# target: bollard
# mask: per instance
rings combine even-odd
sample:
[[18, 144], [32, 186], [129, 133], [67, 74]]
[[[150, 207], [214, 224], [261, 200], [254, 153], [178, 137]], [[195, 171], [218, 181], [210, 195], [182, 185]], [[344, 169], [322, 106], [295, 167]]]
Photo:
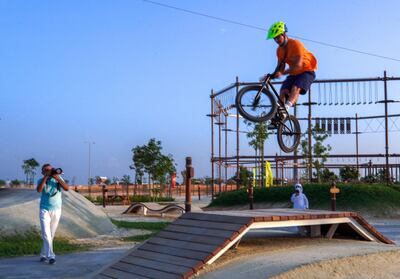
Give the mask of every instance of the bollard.
[[331, 209], [332, 211], [336, 211], [336, 194], [341, 192], [339, 188], [336, 188], [336, 183], [334, 182], [332, 182], [330, 190], [331, 196]]
[[190, 157], [186, 157], [186, 178], [185, 205], [185, 212], [190, 212], [191, 210], [191, 179], [194, 175], [194, 170], [192, 166], [192, 158]]
[[106, 201], [107, 193], [108, 189], [107, 191], [106, 186], [105, 184], [102, 184], [102, 205], [104, 209], [106, 206]]
[[201, 200], [201, 194], [200, 183], [198, 186], [198, 200]]
[[253, 208], [254, 197], [253, 190], [254, 189], [252, 184], [250, 183], [247, 192], [248, 190], [249, 205], [249, 209], [252, 210], [253, 210], [254, 206]]

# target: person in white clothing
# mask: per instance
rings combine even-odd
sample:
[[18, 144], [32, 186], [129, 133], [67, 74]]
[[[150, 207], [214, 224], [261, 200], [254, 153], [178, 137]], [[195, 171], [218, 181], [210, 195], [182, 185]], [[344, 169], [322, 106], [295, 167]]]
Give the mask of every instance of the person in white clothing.
[[62, 190], [68, 191], [69, 187], [67, 183], [61, 178], [62, 169], [55, 169], [49, 164], [44, 164], [42, 167], [43, 178], [38, 180], [37, 188], [37, 192], [41, 193], [40, 208], [40, 221], [43, 244], [40, 255], [40, 261], [44, 262], [48, 261], [50, 265], [56, 262], [53, 250], [53, 241], [58, 224], [61, 216], [62, 196]]
[[[301, 184], [297, 183], [294, 187], [296, 192], [292, 194], [291, 199], [292, 204], [294, 209], [298, 209], [303, 210], [309, 209], [309, 204], [308, 200], [306, 196], [303, 192], [303, 188]], [[308, 227], [304, 226], [299, 226], [298, 229], [298, 233], [303, 236], [307, 236], [308, 234]]]
[[301, 184], [299, 183], [298, 183], [294, 186], [295, 188], [295, 193], [293, 193], [291, 197], [291, 201], [293, 204], [293, 208], [296, 209], [307, 209], [309, 208], [309, 204], [308, 200], [306, 196], [303, 192], [303, 188]]

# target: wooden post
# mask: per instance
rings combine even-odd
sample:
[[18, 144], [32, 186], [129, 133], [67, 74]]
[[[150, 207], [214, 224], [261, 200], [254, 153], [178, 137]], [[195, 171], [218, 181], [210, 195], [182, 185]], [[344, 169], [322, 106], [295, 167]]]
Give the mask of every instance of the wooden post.
[[191, 210], [191, 201], [192, 203], [191, 194], [191, 179], [194, 175], [194, 171], [192, 167], [192, 158], [190, 157], [186, 157], [186, 182], [185, 208], [185, 212], [190, 212]]
[[332, 182], [330, 190], [331, 196], [331, 209], [332, 211], [336, 211], [336, 194], [341, 192], [339, 188], [336, 188], [336, 183], [334, 182]]

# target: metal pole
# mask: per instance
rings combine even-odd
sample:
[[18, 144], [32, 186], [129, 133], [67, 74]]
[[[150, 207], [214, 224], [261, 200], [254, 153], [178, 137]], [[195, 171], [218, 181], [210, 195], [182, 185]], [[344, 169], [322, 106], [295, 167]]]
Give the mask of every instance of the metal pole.
[[91, 174], [91, 145], [94, 144], [95, 144], [95, 142], [87, 141], [84, 142], [88, 144], [88, 152], [89, 150], [88, 155], [88, 187], [89, 197], [91, 197], [91, 188], [89, 184], [90, 184]]
[[[292, 162], [294, 162], [293, 171], [293, 180], [294, 178], [295, 182], [296, 182], [300, 181], [298, 179], [298, 169], [297, 165], [298, 161], [297, 158]], [[297, 107], [295, 104], [294, 109], [294, 115], [297, 119]], [[297, 148], [294, 150], [294, 154], [295, 158], [298, 155]]]
[[190, 157], [186, 157], [186, 182], [185, 201], [185, 212], [190, 212], [191, 210], [191, 201], [192, 203], [191, 194], [191, 179], [194, 174], [192, 166], [192, 158]]
[[[236, 167], [237, 171], [236, 176], [236, 187], [238, 191], [240, 186], [240, 180], [239, 182], [240, 176], [239, 155], [239, 150], [240, 152], [239, 145], [239, 113], [236, 107]], [[237, 75], [236, 80], [236, 94], [238, 94], [239, 88], [239, 78]]]
[[219, 193], [221, 193], [222, 183], [222, 172], [221, 168], [222, 162], [222, 156], [221, 152], [222, 146], [222, 137], [221, 120], [221, 112], [219, 112], [218, 117], [218, 122], [219, 135], [218, 144], [219, 148], [218, 152], [219, 154], [218, 174], [219, 182], [219, 190], [218, 188]]
[[[211, 164], [212, 168], [211, 173], [211, 195], [212, 201], [214, 198], [214, 97], [211, 97], [211, 112], [210, 116], [211, 120]], [[211, 90], [211, 96], [214, 94], [213, 90]]]
[[359, 174], [360, 176], [359, 169], [359, 139], [358, 134], [359, 136], [358, 125], [358, 116], [357, 112], [355, 116], [356, 128], [356, 163], [357, 167], [358, 177], [357, 179], [359, 180]]
[[308, 172], [309, 182], [313, 181], [312, 180], [312, 131], [311, 133], [312, 126], [311, 119], [312, 121], [311, 102], [311, 88], [310, 88], [308, 96], [308, 146], [309, 156], [308, 168]]
[[385, 151], [386, 165], [385, 170], [386, 168], [386, 184], [388, 185], [390, 184], [389, 169], [389, 147], [388, 128], [388, 107], [387, 88], [387, 74], [385, 69], [384, 74], [384, 95], [385, 115]]
[[[227, 126], [228, 118], [229, 117], [225, 116], [225, 158], [227, 157], [228, 149], [228, 137]], [[227, 191], [227, 181], [228, 177], [227, 176], [228, 166], [226, 162], [225, 164], [225, 191]]]
[[275, 162], [276, 168], [275, 166], [276, 176], [276, 185], [278, 185], [279, 170], [278, 163], [278, 157], [277, 152], [275, 158]]

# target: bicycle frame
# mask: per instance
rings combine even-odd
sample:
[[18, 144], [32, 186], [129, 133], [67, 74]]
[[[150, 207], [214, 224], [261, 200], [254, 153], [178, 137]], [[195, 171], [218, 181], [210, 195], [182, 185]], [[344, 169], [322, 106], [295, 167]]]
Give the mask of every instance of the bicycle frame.
[[254, 98], [253, 106], [255, 106], [258, 104], [261, 93], [264, 88], [266, 88], [270, 87], [275, 95], [276, 99], [278, 100], [279, 104], [286, 112], [289, 116], [289, 114], [284, 104], [276, 90], [272, 84], [271, 81], [272, 74], [267, 74], [266, 78], [265, 79], [262, 83], [262, 87], [261, 88], [256, 95], [255, 100]]

